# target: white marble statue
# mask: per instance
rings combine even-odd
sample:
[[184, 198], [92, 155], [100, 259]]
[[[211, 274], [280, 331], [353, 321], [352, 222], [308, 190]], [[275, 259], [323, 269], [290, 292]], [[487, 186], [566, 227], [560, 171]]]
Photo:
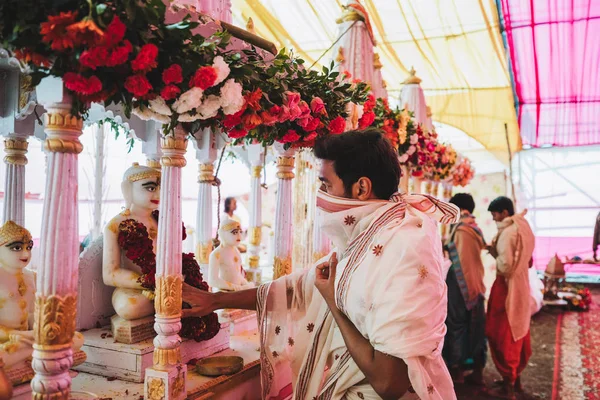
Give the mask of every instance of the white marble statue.
[[125, 252], [118, 243], [119, 229], [122, 222], [131, 219], [144, 225], [153, 244], [153, 249], [156, 253], [157, 222], [152, 213], [159, 207], [161, 171], [135, 163], [124, 174], [121, 186], [126, 205], [125, 210], [113, 218], [107, 225], [104, 231], [103, 250], [103, 280], [106, 285], [115, 287], [112, 298], [112, 304], [117, 315], [123, 319], [130, 321], [149, 316], [154, 314], [153, 292], [144, 289], [138, 279], [142, 273], [141, 268], [128, 258]]
[[231, 219], [225, 219], [219, 229], [220, 245], [210, 254], [209, 265], [208, 283], [214, 291], [236, 291], [253, 288], [255, 283], [248, 282], [245, 277], [245, 272], [242, 265], [241, 256], [238, 246], [241, 242], [242, 236], [242, 231], [240, 223]]
[[[5, 370], [10, 371], [12, 367], [19, 368], [31, 360], [34, 339], [33, 327], [36, 285], [34, 272], [25, 268], [30, 262], [33, 243], [30, 232], [12, 221], [7, 221], [0, 229], [0, 357], [5, 363]], [[83, 336], [76, 332], [73, 341], [73, 351], [79, 350], [83, 344]]]

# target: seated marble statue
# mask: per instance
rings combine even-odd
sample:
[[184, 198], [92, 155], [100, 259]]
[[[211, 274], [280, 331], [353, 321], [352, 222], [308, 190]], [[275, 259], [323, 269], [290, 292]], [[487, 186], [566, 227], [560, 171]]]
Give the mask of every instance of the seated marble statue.
[[[9, 371], [13, 367], [20, 367], [22, 363], [31, 360], [34, 339], [33, 327], [36, 285], [34, 272], [25, 268], [30, 262], [33, 243], [30, 232], [12, 221], [7, 221], [0, 229], [0, 358], [5, 362], [5, 370]], [[83, 344], [83, 336], [76, 332], [73, 341], [73, 351], [79, 350]]]
[[255, 283], [248, 282], [245, 277], [245, 271], [242, 265], [240, 252], [238, 249], [242, 236], [242, 231], [240, 223], [231, 219], [225, 219], [222, 224], [219, 230], [219, 236], [221, 240], [219, 246], [211, 253], [209, 261], [209, 273], [208, 282], [214, 291], [236, 291], [253, 288]]
[[139, 265], [133, 261], [135, 249], [125, 250], [119, 240], [119, 234], [123, 227], [123, 222], [132, 220], [144, 226], [151, 242], [152, 251], [156, 251], [157, 222], [152, 213], [158, 209], [160, 194], [160, 183], [161, 171], [135, 163], [125, 172], [121, 185], [122, 193], [126, 202], [125, 210], [113, 218], [107, 225], [104, 231], [103, 248], [103, 280], [106, 285], [115, 287], [112, 298], [112, 304], [117, 315], [126, 320], [134, 320], [149, 316], [154, 314], [153, 291], [145, 290], [139, 279], [143, 273]]

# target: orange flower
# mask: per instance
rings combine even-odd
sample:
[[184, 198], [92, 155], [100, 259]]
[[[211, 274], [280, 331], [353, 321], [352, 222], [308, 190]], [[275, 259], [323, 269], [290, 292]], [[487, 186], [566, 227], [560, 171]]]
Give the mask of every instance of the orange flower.
[[52, 49], [58, 51], [63, 51], [74, 46], [73, 38], [67, 30], [67, 27], [75, 23], [77, 16], [77, 12], [72, 12], [62, 12], [57, 16], [49, 16], [48, 21], [40, 24], [40, 32], [42, 36], [42, 41], [50, 44]]
[[104, 32], [97, 26], [93, 20], [88, 18], [84, 18], [84, 19], [76, 23], [72, 24], [67, 27], [67, 30], [73, 41], [75, 46], [82, 44], [94, 45], [98, 43], [104, 36]]
[[35, 65], [39, 67], [50, 67], [51, 63], [49, 59], [45, 57], [40, 54], [34, 52], [29, 49], [19, 49], [15, 51], [15, 57], [22, 62], [26, 64], [30, 63]]

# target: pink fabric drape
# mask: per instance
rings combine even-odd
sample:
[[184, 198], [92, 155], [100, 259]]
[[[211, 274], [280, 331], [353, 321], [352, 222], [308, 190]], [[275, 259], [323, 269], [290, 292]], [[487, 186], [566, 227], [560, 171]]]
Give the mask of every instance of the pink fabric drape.
[[507, 39], [513, 69], [515, 88], [519, 103], [519, 121], [523, 144], [534, 146], [550, 145], [571, 146], [596, 144], [600, 143], [600, 27], [600, 1], [594, 0], [501, 0]]

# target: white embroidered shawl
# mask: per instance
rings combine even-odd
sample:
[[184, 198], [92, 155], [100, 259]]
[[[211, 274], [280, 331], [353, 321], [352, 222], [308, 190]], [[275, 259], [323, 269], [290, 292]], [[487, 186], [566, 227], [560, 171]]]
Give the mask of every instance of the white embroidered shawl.
[[[389, 201], [359, 202], [319, 193], [317, 206], [328, 213], [324, 218], [323, 228], [335, 244], [339, 260], [336, 279], [336, 304], [378, 351], [403, 359], [407, 363], [412, 387], [421, 399], [455, 399], [453, 384], [440, 354], [446, 329], [447, 297], [441, 244], [436, 221], [455, 222], [459, 213], [457, 208], [427, 196], [416, 195], [406, 196], [396, 195]], [[257, 306], [261, 339], [261, 354], [263, 395], [264, 399], [285, 399], [293, 392], [293, 399], [379, 399], [351, 357], [326, 303], [314, 287], [315, 271], [312, 267], [261, 286], [258, 291]]]

